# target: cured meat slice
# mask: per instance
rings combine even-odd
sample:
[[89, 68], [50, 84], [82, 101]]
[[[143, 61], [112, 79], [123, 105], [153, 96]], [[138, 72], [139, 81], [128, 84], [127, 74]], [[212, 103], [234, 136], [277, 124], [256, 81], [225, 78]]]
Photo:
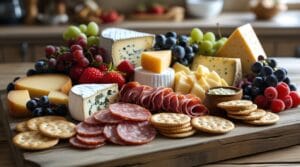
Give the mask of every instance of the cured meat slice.
[[152, 93], [154, 90], [153, 88], [149, 89], [148, 88], [144, 90], [143, 91], [141, 97], [140, 101], [139, 99], [141, 106], [142, 106], [147, 108], [149, 106], [145, 106], [148, 104], [148, 101], [147, 101], [150, 97]]
[[171, 98], [174, 96], [174, 92], [171, 92], [169, 93], [165, 96], [164, 96], [162, 108], [164, 111], [168, 111], [168, 110], [170, 103]]
[[76, 135], [76, 137], [81, 143], [89, 145], [98, 145], [105, 142], [106, 138], [104, 135], [100, 135], [92, 137], [88, 137], [79, 135]]
[[197, 104], [195, 105], [189, 106], [186, 112], [187, 114], [188, 115], [192, 117], [196, 117], [206, 115], [210, 112], [209, 111], [203, 104]]
[[178, 100], [178, 105], [176, 109], [175, 109], [177, 113], [182, 113], [181, 108], [182, 105], [180, 105], [184, 102], [182, 101], [185, 101], [186, 97], [184, 95], [180, 94], [178, 96], [177, 94]]
[[170, 111], [177, 112], [179, 112], [179, 110], [177, 110], [177, 109], [179, 105], [179, 100], [177, 95], [174, 95], [170, 100], [170, 106], [169, 107]]
[[91, 145], [85, 144], [79, 141], [76, 137], [73, 137], [69, 139], [69, 143], [73, 146], [77, 148], [84, 149], [93, 149], [98, 148], [104, 145], [106, 143], [102, 143], [95, 145]]
[[99, 125], [100, 124], [96, 119], [95, 121], [94, 115], [100, 112], [98, 111], [94, 113], [90, 116], [84, 120], [84, 123], [91, 125]]
[[85, 136], [94, 136], [101, 135], [103, 132], [104, 126], [100, 125], [90, 125], [83, 122], [82, 122], [78, 124], [77, 124], [76, 128], [76, 132], [80, 135]]
[[127, 143], [122, 140], [118, 135], [117, 130], [117, 125], [106, 125], [104, 129], [104, 132], [103, 133], [106, 138], [111, 142], [115, 144], [122, 145], [126, 145]]
[[147, 109], [135, 104], [125, 103], [120, 102], [118, 103], [110, 104], [109, 109], [114, 116], [121, 118], [125, 120], [136, 121], [146, 121], [150, 119], [151, 115], [150, 111], [148, 110]]
[[131, 89], [130, 92], [130, 93], [127, 98], [129, 99], [127, 101], [130, 103], [136, 103], [138, 100], [138, 98], [142, 92], [144, 87], [142, 86], [138, 86], [136, 87]]
[[154, 106], [153, 110], [155, 111], [160, 110], [161, 110], [163, 105], [163, 101], [165, 90], [162, 91], [156, 95], [152, 101], [152, 106]]
[[119, 123], [123, 121], [122, 119], [113, 115], [109, 109], [106, 109], [102, 110], [98, 113], [94, 115], [95, 120], [99, 122], [100, 123], [106, 124], [105, 123], [115, 124]]
[[122, 86], [122, 87], [119, 93], [120, 95], [120, 99], [118, 100], [122, 101], [126, 101], [128, 99], [126, 99], [130, 90], [138, 86], [139, 86], [141, 85], [137, 82], [130, 82], [126, 84]]
[[155, 103], [155, 98], [159, 98], [159, 96], [163, 96], [164, 88], [162, 87], [158, 87], [156, 91], [152, 93], [154, 94], [151, 96], [150, 103], [150, 108], [148, 108], [152, 111], [156, 111], [160, 109], [161, 108], [159, 108], [157, 103]]
[[155, 128], [151, 126], [148, 122], [142, 122], [138, 123], [130, 122], [125, 122], [127, 123], [122, 123], [117, 126], [117, 132], [119, 136], [123, 141], [133, 144], [143, 144], [151, 142], [155, 137], [156, 136], [156, 132]]

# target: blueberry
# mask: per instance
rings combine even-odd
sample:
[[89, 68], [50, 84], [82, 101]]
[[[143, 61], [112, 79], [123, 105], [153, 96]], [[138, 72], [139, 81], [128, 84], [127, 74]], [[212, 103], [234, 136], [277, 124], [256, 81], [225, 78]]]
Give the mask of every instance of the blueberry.
[[48, 96], [42, 96], [39, 100], [38, 102], [39, 106], [44, 107], [48, 107], [50, 105]]
[[290, 84], [289, 87], [291, 91], [297, 91], [297, 88], [295, 84]]
[[276, 87], [278, 83], [277, 77], [273, 74], [268, 76], [265, 78], [265, 81], [267, 86], [271, 86]]
[[185, 50], [186, 55], [187, 54], [191, 53], [195, 53], [193, 52], [193, 48], [190, 46], [188, 46], [184, 48]]
[[185, 49], [181, 46], [174, 46], [176, 47], [172, 48], [172, 56], [177, 58], [178, 59], [183, 59], [184, 58], [186, 53], [185, 54]]
[[198, 53], [199, 49], [199, 46], [197, 44], [193, 44], [192, 46], [193, 50], [194, 53]]
[[68, 110], [66, 106], [67, 105], [58, 105], [54, 111], [56, 115], [65, 116], [66, 115]]
[[47, 107], [45, 108], [43, 108], [43, 113], [44, 111], [45, 115], [56, 115], [55, 110], [54, 112], [51, 108]]
[[266, 60], [269, 66], [273, 68], [275, 68], [277, 65], [277, 63], [275, 59], [268, 59]]
[[264, 81], [262, 77], [255, 77], [255, 79], [253, 81], [253, 85], [257, 87], [262, 87], [264, 83]]
[[189, 65], [189, 63], [187, 59], [180, 59], [179, 62], [184, 65], [187, 66]]
[[252, 100], [252, 97], [248, 95], [243, 95], [242, 99], [247, 100]]
[[153, 46], [154, 50], [158, 51], [163, 49], [163, 46], [162, 46], [157, 43], [155, 43], [154, 48]]
[[259, 55], [258, 58], [259, 61], [262, 61], [266, 58], [262, 55]]
[[188, 37], [184, 35], [182, 35], [178, 37], [178, 43], [179, 45], [184, 47], [188, 46]]
[[183, 47], [187, 47], [188, 45], [188, 41], [179, 41], [178, 44], [179, 45]]
[[21, 78], [19, 77], [15, 77], [13, 81], [14, 82], [15, 82]]
[[275, 71], [274, 74], [277, 78], [279, 82], [285, 80], [286, 76], [286, 74], [284, 70], [283, 69], [279, 69]]
[[287, 77], [282, 81], [284, 82], [289, 85], [290, 85], [291, 82], [290, 81], [289, 77]]
[[7, 86], [6, 91], [9, 92], [10, 92], [10, 91], [15, 89], [15, 87], [14, 83], [9, 83]]
[[44, 112], [42, 108], [40, 107], [35, 108], [32, 112], [33, 116], [37, 116], [35, 117], [39, 116], [43, 116], [44, 114]]
[[43, 73], [47, 72], [48, 66], [48, 62], [47, 64], [44, 60], [40, 60], [36, 62], [35, 65], [35, 70], [39, 73]]
[[30, 69], [26, 72], [28, 73], [25, 75], [30, 76], [37, 74], [37, 71], [33, 69]]
[[167, 32], [165, 36], [168, 38], [169, 37], [177, 38], [177, 33], [175, 32]]
[[176, 38], [171, 37], [166, 39], [166, 43], [164, 47], [164, 49], [171, 49], [175, 44], [176, 46]]
[[255, 62], [252, 66], [251, 68], [252, 72], [256, 74], [260, 72], [263, 67], [263, 64], [260, 62]]
[[29, 100], [26, 104], [27, 109], [31, 111], [33, 111], [37, 106], [38, 108], [38, 104], [36, 100]]
[[190, 62], [193, 60], [195, 54], [193, 53], [186, 53], [185, 58], [186, 59]]
[[246, 86], [243, 90], [243, 94], [246, 95], [251, 95], [252, 93], [251, 94], [252, 88], [252, 86], [250, 84]]
[[166, 37], [164, 35], [160, 34], [158, 35], [156, 35], [155, 38], [155, 44], [159, 45], [160, 46], [164, 46], [166, 42]]
[[251, 89], [251, 95], [255, 97], [256, 96], [260, 94], [261, 94], [261, 89], [259, 87], [253, 86]]
[[286, 76], [288, 73], [287, 69], [283, 68], [280, 68], [285, 72]]
[[266, 66], [262, 68], [260, 72], [263, 76], [269, 76], [273, 74], [273, 69], [271, 67], [267, 66]]

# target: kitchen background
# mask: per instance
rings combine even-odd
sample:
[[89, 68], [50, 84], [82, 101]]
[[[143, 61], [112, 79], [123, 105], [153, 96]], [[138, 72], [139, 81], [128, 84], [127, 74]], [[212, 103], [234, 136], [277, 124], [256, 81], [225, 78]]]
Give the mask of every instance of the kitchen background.
[[[198, 27], [205, 31], [212, 31], [218, 35], [221, 30], [222, 36], [228, 36], [237, 27], [248, 22], [253, 25], [268, 55], [273, 56], [300, 57], [300, 0], [259, 0], [260, 4], [253, 0], [150, 0], [84, 0], [1, 0], [0, 5], [0, 63], [10, 62], [33, 61], [44, 57], [44, 47], [48, 44], [63, 44], [62, 37], [62, 33], [68, 24], [78, 24], [91, 21], [96, 21], [101, 25], [101, 29], [112, 26], [121, 27], [154, 33], [163, 33], [169, 31], [174, 31], [184, 34], [188, 34], [193, 27]], [[144, 13], [145, 7], [156, 3], [166, 7], [166, 13], [159, 15], [148, 12]], [[173, 6], [180, 6], [172, 11]], [[146, 17], [140, 17], [142, 12]], [[224, 5], [216, 4], [219, 2], [224, 3]], [[202, 3], [198, 7], [196, 3]], [[257, 16], [265, 19], [257, 19]], [[256, 6], [251, 8], [251, 4]], [[158, 8], [155, 12], [159, 12]]]

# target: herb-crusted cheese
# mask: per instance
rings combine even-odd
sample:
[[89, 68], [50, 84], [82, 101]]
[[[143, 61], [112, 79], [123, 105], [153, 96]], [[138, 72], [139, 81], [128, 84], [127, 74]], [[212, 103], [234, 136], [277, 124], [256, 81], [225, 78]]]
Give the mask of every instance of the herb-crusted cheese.
[[72, 117], [77, 120], [82, 121], [86, 118], [91, 115], [95, 112], [102, 109], [108, 108], [108, 105], [112, 103], [117, 101], [118, 95], [118, 85], [116, 84], [83, 84], [79, 85], [73, 86], [69, 94], [69, 109]]
[[192, 70], [196, 70], [197, 69], [199, 65], [203, 65], [207, 67], [210, 71], [214, 71], [218, 73], [222, 79], [223, 78], [229, 85], [233, 86], [237, 85], [242, 78], [242, 67], [240, 59], [236, 58], [230, 58], [216, 57], [204, 56], [200, 55], [200, 56], [195, 57], [192, 65]]
[[104, 30], [103, 30], [101, 34], [101, 43], [100, 45], [107, 50], [109, 56], [104, 59], [108, 62], [112, 62], [116, 66], [123, 60], [128, 60], [133, 63], [136, 67], [140, 66], [141, 62], [141, 53], [146, 50], [150, 50], [152, 48], [154, 41], [154, 35], [146, 33], [138, 32], [124, 29], [116, 28], [108, 28]]

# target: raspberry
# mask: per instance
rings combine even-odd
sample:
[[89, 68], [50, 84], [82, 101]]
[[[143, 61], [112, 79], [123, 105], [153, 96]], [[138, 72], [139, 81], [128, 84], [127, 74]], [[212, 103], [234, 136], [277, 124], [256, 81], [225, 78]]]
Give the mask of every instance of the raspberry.
[[300, 97], [299, 93], [295, 91], [291, 91], [289, 95], [291, 96], [293, 103], [292, 107], [294, 108], [298, 106], [299, 104], [300, 106]]
[[269, 100], [272, 100], [277, 98], [278, 94], [277, 90], [273, 87], [269, 87], [265, 89], [264, 93], [265, 97]]
[[278, 99], [273, 99], [271, 102], [271, 108], [272, 112], [278, 113], [279, 112], [283, 111], [285, 108], [285, 104], [282, 100]]
[[258, 108], [263, 108], [264, 109], [268, 108], [268, 102], [267, 98], [263, 95], [260, 95], [256, 97], [254, 101], [255, 104], [257, 104]]
[[285, 109], [288, 109], [292, 107], [293, 105], [293, 101], [291, 96], [289, 95], [286, 96], [280, 100], [284, 100], [283, 101], [285, 105]]
[[276, 87], [276, 89], [278, 92], [278, 98], [282, 98], [286, 96], [287, 95], [289, 95], [290, 91], [290, 90], [289, 86], [285, 83], [284, 82], [280, 82]]

